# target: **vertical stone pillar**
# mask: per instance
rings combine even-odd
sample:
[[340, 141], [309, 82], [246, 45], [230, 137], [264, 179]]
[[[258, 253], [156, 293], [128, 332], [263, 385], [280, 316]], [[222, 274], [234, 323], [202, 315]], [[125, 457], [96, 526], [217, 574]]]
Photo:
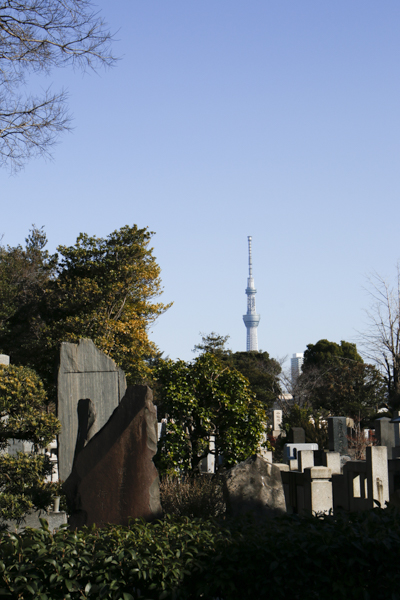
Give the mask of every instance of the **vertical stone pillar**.
[[371, 503], [370, 508], [377, 507], [377, 503], [373, 501], [378, 501], [381, 508], [385, 508], [387, 500], [389, 501], [388, 463], [387, 446], [371, 446], [366, 448], [367, 479], [368, 481], [368, 497]]
[[343, 455], [343, 454], [347, 454], [348, 450], [347, 429], [346, 421], [346, 417], [328, 417], [328, 423], [329, 450], [334, 452], [338, 452]]
[[393, 449], [395, 446], [395, 425], [391, 423], [389, 418], [384, 417], [374, 421], [375, 429], [375, 435], [379, 446], [386, 446], [388, 453], [388, 458], [393, 459]]
[[314, 466], [314, 451], [312, 450], [300, 450], [298, 454], [298, 470], [302, 472], [307, 468], [315, 467]]
[[304, 508], [305, 512], [315, 514], [325, 513], [326, 514], [333, 510], [333, 500], [331, 476], [332, 476], [331, 469], [324, 467], [314, 467], [310, 468], [306, 468], [304, 474], [305, 483], [304, 486]]

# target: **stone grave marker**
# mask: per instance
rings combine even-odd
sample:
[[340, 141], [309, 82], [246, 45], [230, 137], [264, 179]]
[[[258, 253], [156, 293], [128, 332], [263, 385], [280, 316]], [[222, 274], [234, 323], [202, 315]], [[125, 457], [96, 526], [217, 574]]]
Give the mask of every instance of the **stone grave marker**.
[[[126, 390], [126, 379], [123, 371], [119, 369], [113, 360], [97, 349], [90, 339], [81, 339], [79, 344], [67, 343], [62, 343], [60, 351], [60, 364], [58, 372], [58, 388], [57, 415], [61, 423], [62, 428], [58, 440], [59, 478], [65, 481], [71, 472], [77, 442], [78, 426], [78, 407], [80, 400], [91, 401], [95, 414], [95, 418], [90, 427], [90, 436], [94, 435], [106, 423], [121, 400]], [[82, 446], [87, 442], [85, 437]], [[83, 435], [81, 431], [81, 444]]]
[[395, 426], [388, 417], [383, 417], [378, 419], [374, 421], [375, 429], [375, 435], [379, 446], [386, 446], [387, 450], [388, 458], [392, 459], [393, 455], [393, 449], [395, 446]]
[[95, 524], [100, 527], [108, 523], [128, 525], [130, 518], [140, 517], [148, 521], [160, 517], [162, 513], [160, 501], [158, 473], [152, 459], [157, 450], [157, 413], [152, 401], [152, 391], [146, 386], [130, 386], [118, 407], [114, 411], [107, 423], [92, 437], [76, 456], [71, 474], [63, 485], [71, 513], [69, 522], [72, 529]]
[[347, 432], [346, 417], [328, 417], [327, 421], [328, 421], [329, 450], [333, 452], [338, 452], [343, 455], [348, 453], [348, 445]]

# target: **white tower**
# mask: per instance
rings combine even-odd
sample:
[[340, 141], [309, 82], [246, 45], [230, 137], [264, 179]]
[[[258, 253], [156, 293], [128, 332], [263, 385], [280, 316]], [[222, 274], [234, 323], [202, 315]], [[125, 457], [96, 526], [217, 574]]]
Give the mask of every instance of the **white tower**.
[[296, 385], [295, 384], [298, 378], [302, 371], [301, 369], [304, 359], [304, 353], [295, 353], [297, 354], [293, 354], [293, 356], [291, 360], [291, 375], [292, 385]]
[[261, 317], [256, 312], [255, 296], [256, 292], [254, 285], [254, 280], [252, 274], [252, 264], [251, 243], [252, 237], [248, 235], [249, 261], [249, 276], [247, 280], [247, 287], [245, 291], [247, 298], [247, 314], [243, 316], [243, 318], [247, 331], [247, 336], [246, 351], [258, 351], [257, 328]]

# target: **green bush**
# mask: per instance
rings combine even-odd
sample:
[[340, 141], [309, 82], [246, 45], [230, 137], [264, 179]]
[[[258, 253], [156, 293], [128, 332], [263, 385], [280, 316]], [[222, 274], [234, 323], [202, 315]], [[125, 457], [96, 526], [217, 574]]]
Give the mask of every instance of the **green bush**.
[[82, 600], [87, 598], [117, 600], [192, 600], [196, 598], [230, 600], [255, 600], [267, 598], [301, 600], [400, 600], [400, 573], [398, 569], [400, 549], [400, 513], [388, 508], [347, 515], [304, 518], [287, 515], [262, 522], [246, 518], [221, 522], [169, 517], [149, 525], [137, 519], [128, 527], [110, 526], [100, 530], [93, 528], [73, 532], [63, 529], [53, 535], [48, 529], [27, 530], [22, 534], [0, 534], [0, 597], [24, 600]]

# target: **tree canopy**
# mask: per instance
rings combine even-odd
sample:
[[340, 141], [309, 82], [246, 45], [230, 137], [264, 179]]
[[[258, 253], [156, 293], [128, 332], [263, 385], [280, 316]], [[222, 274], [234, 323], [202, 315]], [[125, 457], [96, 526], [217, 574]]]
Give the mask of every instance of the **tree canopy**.
[[59, 255], [49, 256], [44, 249], [46, 239], [42, 230], [33, 229], [25, 248], [2, 248], [0, 254], [0, 292], [7, 301], [0, 324], [0, 351], [10, 355], [13, 363], [22, 364], [32, 367], [40, 374], [48, 386], [52, 386], [61, 341], [78, 342], [80, 338], [90, 337], [97, 347], [114, 359], [125, 371], [129, 382], [143, 381], [151, 371], [146, 359], [157, 354], [157, 347], [148, 339], [148, 328], [169, 306], [153, 301], [161, 292], [160, 270], [149, 246], [152, 235], [146, 228], [140, 229], [134, 225], [123, 227], [102, 238], [80, 234], [74, 247], [61, 246], [57, 248]]
[[324, 415], [338, 416], [343, 415], [366, 421], [384, 403], [385, 395], [384, 382], [379, 372], [373, 365], [365, 364], [357, 351], [356, 345], [343, 341], [339, 345], [324, 339], [314, 344], [309, 344], [304, 354], [303, 371], [296, 383], [294, 391], [296, 401], [301, 405], [311, 407], [313, 411], [322, 411]]
[[[60, 429], [60, 424], [56, 417], [46, 410], [47, 399], [43, 384], [35, 372], [25, 367], [9, 366], [0, 365], [0, 520], [15, 519], [20, 520], [32, 509], [46, 509], [51, 502], [53, 486], [45, 482], [46, 476], [51, 474], [52, 467], [48, 456], [40, 452], [53, 440]], [[33, 443], [31, 453], [12, 455], [4, 452], [10, 439], [23, 440]]]
[[340, 345], [334, 342], [331, 342], [325, 339], [321, 339], [315, 344], [308, 344], [305, 352], [304, 353], [303, 371], [312, 366], [318, 366], [325, 365], [328, 363], [336, 363], [341, 360], [344, 361], [353, 361], [361, 363], [364, 361], [358, 353], [355, 344], [344, 341], [340, 341]]
[[180, 361], [160, 361], [156, 374], [159, 386], [159, 418], [167, 414], [166, 435], [161, 439], [157, 459], [161, 471], [179, 471], [194, 472], [198, 469], [200, 461], [208, 454], [210, 436], [215, 436], [215, 453], [217, 457], [223, 455], [225, 466], [230, 466], [245, 459], [257, 450], [261, 442], [266, 418], [262, 402], [257, 399], [250, 389], [249, 383], [242, 374], [223, 365], [216, 356], [207, 353], [198, 357], [191, 363]]
[[267, 411], [282, 392], [280, 385], [279, 378], [281, 371], [281, 367], [277, 360], [270, 358], [268, 352], [258, 351], [253, 351], [233, 352], [225, 347], [229, 336], [223, 336], [211, 331], [211, 335], [200, 334], [202, 337], [202, 342], [194, 346], [194, 351], [198, 351], [202, 353], [210, 353], [216, 356], [220, 361], [231, 369], [235, 369], [242, 373], [249, 381], [251, 389], [256, 395], [257, 399], [262, 401]]
[[22, 2], [7, 0], [0, 3], [0, 166], [8, 165], [14, 170], [20, 168], [31, 157], [47, 154], [62, 132], [68, 129], [71, 120], [66, 107], [67, 93], [63, 90], [54, 92], [49, 88], [40, 95], [24, 93], [28, 76], [35, 74], [50, 74], [53, 69], [70, 66], [84, 70], [97, 68], [102, 65], [111, 65], [116, 61], [110, 50], [112, 37], [103, 20], [94, 10], [91, 0], [26, 0]]

